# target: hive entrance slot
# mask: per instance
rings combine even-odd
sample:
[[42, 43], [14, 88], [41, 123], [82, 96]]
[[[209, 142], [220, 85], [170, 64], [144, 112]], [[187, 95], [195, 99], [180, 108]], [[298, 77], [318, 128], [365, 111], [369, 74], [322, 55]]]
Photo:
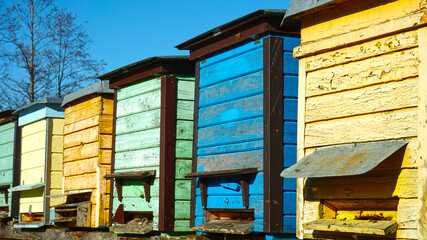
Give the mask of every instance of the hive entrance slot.
[[242, 223], [253, 224], [254, 220], [254, 210], [252, 209], [206, 209], [205, 212], [205, 222], [216, 221], [226, 222], [233, 223]]
[[43, 222], [44, 220], [44, 214], [42, 213], [22, 213], [21, 216], [21, 222]]
[[7, 218], [9, 214], [9, 207], [7, 206], [3, 206], [1, 207], [0, 208], [0, 218]]

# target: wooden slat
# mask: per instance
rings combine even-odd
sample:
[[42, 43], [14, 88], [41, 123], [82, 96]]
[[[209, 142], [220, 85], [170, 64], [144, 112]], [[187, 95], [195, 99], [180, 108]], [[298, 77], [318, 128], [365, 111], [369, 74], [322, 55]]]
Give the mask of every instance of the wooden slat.
[[146, 171], [141, 171], [123, 172], [116, 172], [109, 174], [105, 175], [105, 178], [127, 179], [141, 179], [141, 178], [154, 176], [156, 175], [156, 171], [154, 170], [150, 170]]
[[214, 171], [194, 172], [187, 174], [184, 176], [188, 178], [193, 177], [205, 178], [223, 176], [237, 175], [246, 174], [251, 174], [259, 172], [257, 168], [246, 168], [244, 169], [238, 169], [228, 170]]
[[417, 31], [409, 31], [390, 36], [385, 37], [371, 41], [365, 42], [361, 45], [357, 45], [339, 49], [332, 51], [319, 54], [312, 56], [306, 58], [306, 68], [308, 72], [343, 64], [381, 55], [415, 47], [418, 45], [418, 36]]
[[159, 231], [173, 231], [174, 213], [175, 187], [174, 180], [175, 182], [175, 151], [176, 137], [177, 95], [177, 78], [174, 76], [163, 76], [161, 80], [161, 111], [160, 144], [160, 171], [159, 176], [160, 180], [159, 192], [160, 190], [159, 207], [159, 218], [158, 227]]
[[315, 54], [349, 46], [374, 39], [392, 35], [402, 32], [409, 31], [425, 26], [426, 22], [423, 18], [423, 12], [419, 12], [417, 13], [409, 14], [400, 18], [394, 19], [390, 19], [381, 23], [338, 35], [333, 35], [316, 41], [304, 43], [300, 46], [294, 49], [294, 57], [299, 58], [310, 56]]
[[408, 108], [406, 109], [356, 116], [343, 119], [337, 119], [328, 121], [311, 123], [306, 125], [305, 134], [305, 147], [313, 147], [346, 143], [372, 141], [398, 138], [411, 137], [417, 136], [417, 108]]
[[418, 89], [418, 78], [412, 78], [407, 80], [394, 82], [385, 83], [380, 85], [369, 86], [348, 91], [308, 98], [306, 104], [306, 122], [310, 122], [351, 116], [392, 110], [410, 107], [416, 107], [418, 103], [417, 93]]
[[[264, 138], [263, 153], [264, 175], [264, 224], [263, 228], [264, 232], [273, 233], [279, 233], [283, 231], [283, 196], [282, 192], [283, 186], [283, 182], [280, 176], [280, 173], [283, 167], [283, 117], [284, 115], [283, 108], [283, 38], [279, 37], [268, 37], [263, 40], [263, 70], [264, 68], [263, 83], [264, 90], [263, 97], [263, 123], [264, 127], [263, 132]], [[242, 187], [242, 195], [243, 193], [243, 185]]]
[[[199, 97], [200, 91], [200, 61], [197, 61], [195, 65], [195, 84], [194, 101], [193, 118], [194, 116], [193, 129], [193, 141], [191, 145], [192, 149], [191, 155], [192, 161], [191, 172], [197, 172], [197, 153], [198, 145], [197, 147], [198, 137], [198, 131], [199, 107], [200, 101]], [[196, 185], [197, 183], [196, 178], [191, 178], [191, 189], [190, 212], [190, 227], [195, 227], [196, 200]]]
[[396, 221], [382, 221], [360, 220], [347, 220], [325, 219], [320, 219], [311, 222], [305, 223], [304, 226], [305, 229], [321, 231], [341, 232], [350, 233], [368, 234], [385, 235], [395, 232], [397, 229], [397, 225]]
[[371, 58], [342, 65], [340, 65], [308, 73], [307, 75], [306, 96], [309, 97], [357, 88], [392, 81], [418, 76], [418, 60], [419, 52], [418, 48], [411, 49]]

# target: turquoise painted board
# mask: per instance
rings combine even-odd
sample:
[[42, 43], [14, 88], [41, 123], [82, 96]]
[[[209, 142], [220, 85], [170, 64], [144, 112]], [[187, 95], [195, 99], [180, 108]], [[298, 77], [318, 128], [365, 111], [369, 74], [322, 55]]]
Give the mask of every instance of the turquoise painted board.
[[[159, 186], [161, 114], [161, 77], [143, 79], [121, 87], [117, 94], [117, 108], [115, 142], [115, 159], [114, 172], [124, 172], [142, 170], [156, 170], [156, 176], [151, 182], [150, 192], [151, 198], [150, 202], [146, 201], [142, 181], [127, 180], [123, 181], [122, 194], [123, 198], [121, 202], [118, 200], [117, 189], [114, 187], [113, 200], [113, 216], [120, 203], [124, 205], [124, 212], [151, 212], [153, 216], [154, 231], [158, 229], [159, 219], [159, 203], [160, 199]], [[194, 77], [176, 75], [177, 79], [176, 119], [175, 184], [175, 196], [174, 231], [192, 231], [189, 227], [190, 213], [191, 181], [183, 176], [191, 172], [192, 142], [193, 137], [194, 89]]]
[[[213, 54], [199, 64], [200, 79], [199, 89], [198, 122], [196, 127], [198, 132], [197, 147], [197, 172], [203, 172], [258, 167], [258, 173], [250, 175], [249, 182], [249, 209], [254, 209], [254, 232], [264, 232], [264, 158], [263, 154], [264, 132], [264, 109], [263, 100], [264, 89], [263, 74], [270, 69], [263, 69], [264, 65], [263, 53], [264, 49], [262, 37], [258, 43], [252, 42], [241, 44]], [[298, 61], [292, 58], [292, 51], [300, 42], [299, 38], [284, 36], [275, 36], [283, 38], [283, 103], [283, 167], [290, 167], [296, 160], [296, 133], [297, 125]], [[198, 181], [196, 187], [195, 212], [195, 225], [203, 224], [205, 217], [203, 209], [243, 209], [242, 195], [239, 176], [209, 178], [207, 189], [207, 201], [206, 206], [202, 206], [200, 189]], [[283, 181], [283, 233], [295, 234], [296, 218], [296, 181]]]
[[[9, 185], [9, 187], [12, 187], [13, 179], [14, 142], [15, 129], [15, 121], [0, 125], [0, 185]], [[4, 207], [8, 207], [8, 211], [7, 216], [11, 216], [11, 212], [12, 194], [8, 192], [8, 197], [6, 201], [6, 199], [3, 190], [0, 194], [0, 208]]]

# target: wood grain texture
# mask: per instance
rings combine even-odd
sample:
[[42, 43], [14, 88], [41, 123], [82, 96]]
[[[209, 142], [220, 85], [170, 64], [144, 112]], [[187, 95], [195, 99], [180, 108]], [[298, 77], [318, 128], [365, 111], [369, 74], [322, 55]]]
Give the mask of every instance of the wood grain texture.
[[343, 119], [337, 119], [328, 121], [312, 123], [306, 125], [305, 140], [305, 146], [310, 147], [330, 145], [345, 143], [370, 141], [417, 136], [416, 121], [417, 123], [417, 108], [408, 108], [406, 109], [356, 116]]
[[417, 229], [418, 229], [418, 238], [422, 240], [427, 239], [427, 235], [425, 234], [427, 231], [427, 218], [426, 214], [427, 194], [427, 145], [427, 98], [426, 94], [427, 88], [427, 62], [425, 56], [427, 56], [427, 28], [418, 29], [419, 49], [421, 56], [419, 66], [420, 71], [419, 75], [418, 108], [418, 119], [417, 123], [418, 139], [418, 158], [417, 162], [418, 166], [419, 175], [418, 184], [418, 217], [419, 217]]
[[[331, 31], [338, 35], [356, 30], [362, 29], [379, 24], [392, 19], [397, 19], [411, 14], [421, 9], [423, 7], [417, 2], [406, 0], [388, 2], [383, 5], [381, 1], [375, 0], [377, 1], [367, 2], [360, 1], [343, 4], [334, 9], [328, 9], [321, 12], [315, 17], [313, 16], [307, 16], [304, 20], [303, 27], [301, 31], [302, 41], [303, 42], [318, 40], [330, 36]], [[313, 26], [314, 22], [319, 24]]]
[[416, 107], [418, 103], [417, 97], [418, 87], [418, 78], [413, 78], [395, 82], [390, 82], [352, 90], [308, 98], [306, 104], [306, 123], [310, 122], [364, 114], [367, 114], [404, 108]]
[[418, 57], [419, 55], [418, 48], [415, 48], [393, 53], [343, 65], [339, 65], [334, 67], [308, 73], [307, 75], [306, 96], [309, 97], [324, 94], [352, 89], [392, 81], [418, 76]]
[[418, 43], [418, 36], [417, 31], [409, 31], [369, 41], [356, 45], [345, 48], [341, 48], [312, 56], [306, 58], [306, 66], [307, 72], [309, 72], [338, 65], [344, 64], [386, 54], [397, 51], [417, 47]]

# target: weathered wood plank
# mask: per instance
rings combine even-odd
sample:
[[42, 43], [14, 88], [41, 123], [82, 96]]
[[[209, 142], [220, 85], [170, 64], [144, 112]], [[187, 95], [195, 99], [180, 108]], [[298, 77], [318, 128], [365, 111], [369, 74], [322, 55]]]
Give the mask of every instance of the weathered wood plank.
[[[160, 127], [160, 109], [151, 110], [127, 116], [119, 117], [116, 121], [116, 134], [119, 135], [132, 132], [141, 131], [149, 129], [156, 128]], [[142, 122], [141, 119], [145, 119]]]
[[193, 138], [193, 121], [187, 121], [180, 120], [176, 121], [176, 139], [185, 140], [192, 140]]
[[[389, 2], [386, 4], [363, 2], [359, 3], [351, 2], [337, 6], [332, 9], [327, 9], [315, 15], [310, 15], [304, 18], [304, 25], [301, 30], [302, 42], [306, 42], [318, 40], [330, 36], [332, 31], [336, 35], [346, 33], [376, 25], [393, 19], [397, 19], [411, 14], [422, 8], [420, 3], [409, 0], [403, 0], [399, 1]], [[372, 30], [375, 33], [380, 33]]]
[[98, 158], [96, 157], [94, 158], [64, 163], [64, 176], [67, 177], [71, 176], [80, 175], [88, 173], [96, 173], [96, 170], [98, 166]]
[[240, 143], [224, 145], [225, 146], [217, 146], [202, 148], [197, 149], [198, 156], [212, 155], [216, 154], [220, 154], [236, 152], [249, 151], [254, 150], [258, 150], [263, 148], [263, 140], [259, 140], [255, 141], [252, 141]]
[[[230, 78], [241, 76], [262, 69], [263, 65], [263, 49], [254, 49], [256, 50], [250, 51], [232, 58], [230, 58], [204, 68], [200, 68], [200, 86], [201, 88], [220, 82], [225, 79]], [[239, 68], [235, 68], [236, 64], [238, 64]]]
[[102, 114], [102, 102], [97, 102], [92, 106], [88, 106], [79, 110], [73, 111], [67, 114], [64, 119], [65, 121], [65, 125], [66, 125], [79, 121], [83, 120]]
[[45, 143], [46, 133], [44, 132], [37, 132], [37, 133], [23, 137], [21, 142], [22, 146], [21, 148], [22, 153], [25, 153], [45, 148]]
[[99, 142], [93, 142], [95, 143], [91, 143], [82, 145], [75, 147], [69, 148], [64, 150], [64, 162], [66, 162], [84, 159], [89, 158], [98, 157], [99, 155]]
[[176, 159], [175, 164], [176, 164], [175, 171], [175, 179], [186, 179], [184, 176], [189, 173], [191, 172], [192, 162], [191, 160], [187, 159]]
[[46, 131], [46, 121], [45, 119], [41, 119], [41, 120], [34, 122], [30, 124], [26, 125], [22, 127], [22, 137], [25, 137], [33, 134], [38, 132], [42, 132]]
[[116, 137], [116, 152], [120, 152], [124, 151], [135, 150], [156, 147], [160, 146], [160, 128], [154, 128], [156, 129], [151, 129], [144, 131], [129, 133], [130, 134], [118, 135]]
[[255, 151], [244, 152], [236, 153], [224, 154], [198, 157], [197, 160], [199, 171], [214, 171], [219, 169], [226, 170], [248, 168], [253, 167], [257, 167], [259, 171], [263, 169], [263, 150], [257, 150]]
[[194, 100], [194, 96], [195, 82], [193, 81], [187, 81], [179, 79], [178, 78], [177, 87], [177, 99], [184, 100]]
[[418, 78], [412, 78], [407, 80], [394, 82], [385, 83], [380, 85], [375, 85], [348, 91], [308, 98], [306, 104], [306, 122], [310, 122], [329, 119], [377, 112], [417, 106]]
[[209, 126], [213, 124], [218, 124], [245, 119], [259, 117], [263, 117], [263, 95], [259, 93], [259, 95], [227, 102], [220, 104], [208, 107], [202, 108], [199, 111], [199, 128], [205, 127]]
[[35, 167], [40, 166], [44, 166], [45, 162], [44, 157], [45, 159], [45, 151], [44, 149], [40, 149], [40, 150], [33, 151], [28, 153], [23, 153], [21, 156], [21, 169], [26, 169]]
[[191, 180], [175, 180], [175, 201], [178, 200], [190, 200], [191, 192]]
[[385, 37], [371, 41], [365, 42], [361, 44], [335, 50], [311, 56], [306, 58], [306, 68], [308, 72], [341, 64], [343, 64], [368, 58], [406, 49], [416, 47], [418, 44], [418, 36], [417, 31], [409, 31], [390, 36]]
[[158, 90], [160, 90], [161, 84], [160, 78], [154, 77], [155, 78], [150, 78], [143, 81], [136, 82], [119, 90], [118, 92], [118, 96], [117, 97], [118, 101], [128, 98], [140, 95]]
[[98, 116], [90, 117], [90, 118], [75, 122], [71, 123], [65, 125], [64, 130], [64, 134], [67, 134], [96, 126], [100, 127], [99, 131], [101, 132], [99, 133], [110, 133], [111, 135], [112, 129], [112, 115], [96, 115]]
[[427, 233], [427, 216], [426, 212], [427, 192], [427, 144], [427, 98], [426, 94], [427, 88], [427, 62], [425, 58], [427, 54], [427, 28], [425, 27], [418, 30], [419, 50], [421, 55], [419, 65], [420, 72], [419, 75], [419, 88], [418, 95], [419, 99], [418, 106], [418, 119], [417, 123], [418, 137], [418, 147], [417, 145], [418, 152], [417, 156], [418, 174], [419, 177], [418, 182], [418, 215], [419, 219], [417, 228], [418, 232], [418, 236], [420, 240], [426, 240], [427, 238], [426, 231]]
[[154, 148], [150, 148], [132, 151], [128, 151], [115, 153], [115, 169], [130, 169], [138, 167], [146, 167], [159, 166], [160, 162], [160, 151], [158, 146]]
[[160, 92], [161, 91], [157, 90], [155, 91], [149, 92], [126, 99], [117, 101], [117, 117], [119, 118], [123, 116], [127, 116], [128, 115], [155, 109], [160, 108]]
[[204, 107], [211, 105], [243, 98], [258, 94], [262, 94], [263, 90], [263, 71], [258, 72], [247, 75], [234, 79], [229, 80], [215, 85], [200, 89], [200, 94], [199, 107], [203, 108]]
[[66, 116], [71, 113], [85, 108], [89, 108], [95, 106], [100, 106], [96, 104], [98, 104], [102, 101], [101, 96], [97, 95], [95, 95], [89, 99], [87, 99], [84, 101], [76, 101], [72, 103], [74, 104], [67, 104], [64, 110], [64, 113]]
[[178, 158], [183, 159], [191, 159], [192, 157], [192, 146], [193, 142], [188, 140], [177, 140], [176, 145], [175, 155], [178, 160]]
[[77, 190], [83, 189], [96, 188], [97, 182], [97, 177], [96, 172], [95, 174], [91, 174], [79, 175], [78, 176], [65, 178], [64, 183], [64, 191]]
[[417, 229], [418, 221], [418, 211], [417, 200], [418, 199], [415, 198], [411, 199], [400, 199], [399, 202], [397, 212], [397, 217], [398, 227], [401, 229]]
[[178, 100], [177, 103], [177, 113], [176, 111], [177, 116], [176, 119], [179, 120], [191, 120], [192, 122], [194, 115], [193, 117], [194, 111], [194, 101], [180, 100]]
[[343, 119], [337, 119], [324, 122], [319, 122], [311, 123], [306, 125], [305, 140], [305, 146], [310, 147], [330, 145], [345, 143], [370, 141], [417, 136], [417, 130], [416, 126], [417, 118], [417, 108], [407, 108], [409, 109], [398, 110], [351, 117]]
[[386, 235], [392, 233], [396, 231], [397, 227], [396, 221], [379, 221], [375, 222], [368, 220], [347, 220], [325, 219], [320, 219], [307, 223], [303, 224], [305, 229], [321, 231], [343, 232], [348, 233], [371, 234], [382, 235]]
[[252, 119], [218, 125], [210, 127], [199, 129], [198, 134], [198, 147], [206, 147], [216, 145], [222, 145], [235, 143], [239, 142], [259, 140], [263, 139], [263, 117]]
[[358, 88], [375, 84], [404, 79], [418, 76], [418, 59], [419, 53], [418, 48], [412, 48], [414, 49], [405, 50], [364, 60], [320, 70], [308, 73], [307, 77], [306, 92], [307, 97]]
[[81, 131], [75, 132], [65, 135], [64, 140], [64, 148], [68, 148], [80, 145], [94, 142], [99, 140], [99, 127], [95, 127], [91, 128], [85, 129]]

